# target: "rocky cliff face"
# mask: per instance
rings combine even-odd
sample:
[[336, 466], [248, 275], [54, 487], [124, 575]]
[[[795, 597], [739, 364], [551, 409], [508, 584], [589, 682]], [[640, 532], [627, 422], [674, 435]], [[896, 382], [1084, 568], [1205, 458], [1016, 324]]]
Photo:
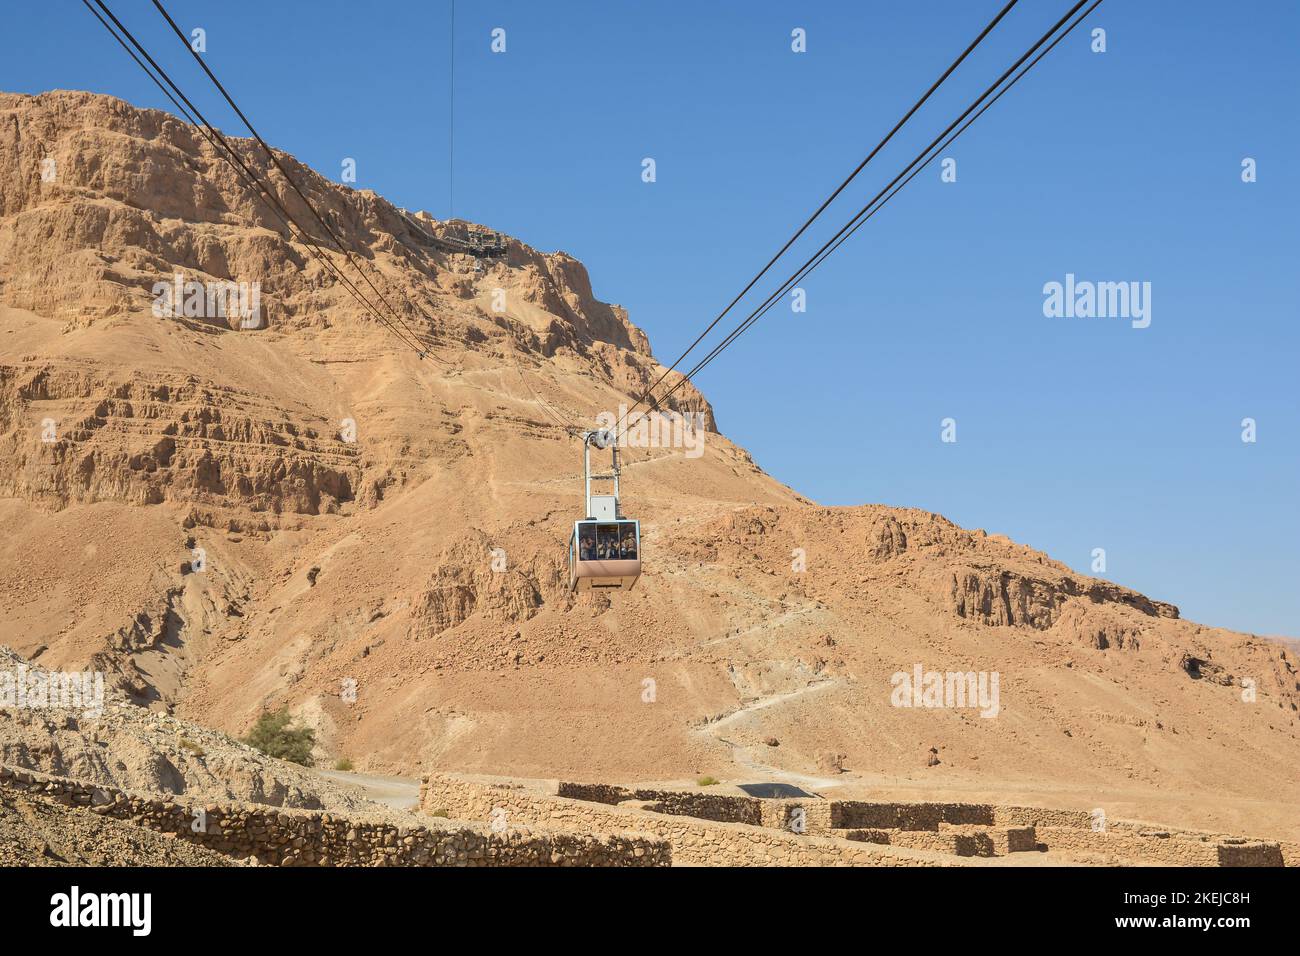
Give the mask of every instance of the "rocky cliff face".
[[[0, 184], [0, 284], [6, 305], [84, 324], [152, 306], [154, 283], [181, 272], [189, 281], [260, 282], [268, 327], [326, 329], [340, 306], [357, 317], [361, 311], [268, 205], [193, 127], [165, 113], [135, 108], [112, 98], [83, 93], [57, 92], [32, 97], [0, 93], [0, 160], [12, 175]], [[403, 319], [427, 326], [419, 331], [463, 347], [494, 323], [438, 307], [444, 295], [473, 300], [482, 284], [464, 270], [463, 257], [422, 241], [404, 214], [378, 195], [333, 184], [286, 154], [278, 154], [290, 175], [345, 247], [371, 267], [366, 278], [348, 273], [362, 291], [396, 305]], [[627, 351], [643, 362], [650, 359], [648, 340], [620, 308], [596, 300], [583, 264], [563, 253], [544, 254], [510, 239], [503, 270], [495, 271], [509, 297], [546, 312], [550, 353], [563, 346], [579, 351], [607, 344]], [[290, 212], [323, 246], [332, 244], [323, 229], [253, 140], [230, 138], [236, 152], [263, 182], [271, 184]], [[425, 215], [420, 221], [433, 235], [463, 234], [457, 223], [440, 224]], [[377, 281], [377, 295], [366, 281]]]
[[[580, 262], [508, 239], [505, 258], [482, 265], [438, 241], [466, 230], [332, 183], [281, 154], [293, 175], [431, 354], [422, 361], [365, 313], [186, 125], [167, 115], [91, 94], [0, 95], [0, 640], [48, 668], [93, 663], [135, 701], [240, 735], [262, 707], [286, 704], [318, 730], [322, 758], [346, 756], [363, 769], [412, 773], [430, 767], [583, 778], [759, 777], [823, 786], [847, 779], [1024, 795], [1026, 785], [1225, 806], [1300, 797], [1295, 653], [1277, 643], [1181, 621], [1175, 607], [1073, 570], [1028, 547], [904, 507], [819, 508], [772, 479], [718, 432], [706, 400], [687, 386], [676, 409], [705, 417], [704, 455], [662, 446], [627, 449], [623, 507], [642, 522], [646, 575], [631, 594], [574, 597], [565, 589], [566, 540], [581, 509], [580, 447], [563, 426], [615, 411], [660, 373], [644, 335], [620, 308], [597, 301]], [[1000, 716], [891, 703], [894, 675], [922, 669], [1000, 674]], [[156, 283], [259, 283], [262, 321], [155, 307]], [[299, 214], [289, 187], [247, 140], [236, 146]]]

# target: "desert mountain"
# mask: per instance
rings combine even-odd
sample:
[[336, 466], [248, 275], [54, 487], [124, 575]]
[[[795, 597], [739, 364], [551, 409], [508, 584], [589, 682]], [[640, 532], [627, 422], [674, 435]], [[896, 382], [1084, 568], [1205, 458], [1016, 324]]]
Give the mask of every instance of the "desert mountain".
[[[469, 225], [401, 211], [378, 195], [333, 184], [283, 153], [282, 161], [430, 353], [424, 360], [364, 312], [192, 128], [168, 114], [81, 92], [0, 97], [0, 641], [46, 668], [98, 667], [137, 703], [237, 736], [266, 708], [285, 704], [318, 731], [323, 757], [348, 756], [361, 769], [410, 775], [432, 769], [637, 781], [713, 777], [852, 786], [879, 793], [1043, 799], [1189, 825], [1300, 839], [1300, 693], [1294, 653], [1276, 642], [1183, 621], [1173, 606], [1072, 570], [1031, 548], [909, 508], [820, 508], [772, 478], [719, 432], [706, 399], [688, 386], [673, 409], [702, 416], [704, 449], [628, 448], [623, 507], [643, 523], [645, 575], [632, 593], [573, 597], [565, 588], [565, 543], [582, 506], [578, 441], [563, 427], [629, 403], [662, 369], [623, 309], [599, 301], [580, 262], [508, 239], [504, 258], [485, 261], [451, 250]], [[157, 311], [158, 285], [182, 282], [260, 284], [261, 321]], [[998, 675], [997, 707], [932, 707], [897, 690], [919, 669]], [[236, 148], [305, 223], [311, 216], [255, 144], [236, 139]]]

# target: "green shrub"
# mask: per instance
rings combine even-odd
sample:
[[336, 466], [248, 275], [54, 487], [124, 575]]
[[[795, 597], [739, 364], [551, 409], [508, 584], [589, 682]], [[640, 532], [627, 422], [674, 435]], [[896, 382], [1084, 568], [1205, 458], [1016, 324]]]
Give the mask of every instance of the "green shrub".
[[704, 787], [716, 785], [720, 782], [713, 777], [708, 775], [700, 777], [697, 781], [697, 786]]
[[354, 766], [352, 761], [348, 757], [344, 757], [337, 760], [334, 765], [334, 770], [339, 771], [348, 772], [352, 771]]
[[269, 756], [307, 766], [313, 766], [311, 752], [315, 744], [314, 730], [307, 728], [289, 728], [291, 718], [286, 707], [278, 711], [261, 714], [243, 742]]
[[433, 817], [444, 818], [449, 818], [449, 813], [446, 809], [438, 808], [431, 812], [429, 815]]

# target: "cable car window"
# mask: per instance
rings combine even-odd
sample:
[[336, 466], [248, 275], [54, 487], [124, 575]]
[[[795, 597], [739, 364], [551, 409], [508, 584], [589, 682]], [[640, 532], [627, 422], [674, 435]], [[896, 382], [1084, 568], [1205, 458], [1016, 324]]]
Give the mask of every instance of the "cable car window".
[[622, 559], [637, 559], [636, 535], [635, 528], [633, 524], [628, 524], [623, 527], [621, 545], [621, 555]]
[[601, 560], [618, 560], [620, 552], [619, 525], [614, 524], [597, 525], [597, 557]]
[[592, 561], [597, 559], [597, 541], [596, 526], [592, 524], [579, 524], [579, 547], [580, 561]]

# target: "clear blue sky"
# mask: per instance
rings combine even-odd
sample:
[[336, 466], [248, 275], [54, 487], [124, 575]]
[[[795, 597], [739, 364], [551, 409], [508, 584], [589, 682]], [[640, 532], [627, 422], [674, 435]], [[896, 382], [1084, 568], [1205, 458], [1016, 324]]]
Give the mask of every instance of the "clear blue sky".
[[[1189, 619], [1261, 633], [1300, 635], [1297, 385], [1300, 185], [1297, 180], [1300, 6], [1288, 0], [1107, 0], [1086, 24], [1107, 29], [1108, 52], [1095, 54], [1082, 27], [957, 142], [958, 182], [929, 169], [807, 281], [808, 313], [778, 307], [700, 377], [723, 429], [771, 473], [822, 503], [916, 506], [1026, 542], [1086, 573], [1094, 547], [1107, 549], [1108, 578], [1178, 604]], [[818, 3], [462, 0], [456, 5], [455, 213], [586, 261], [598, 296], [626, 305], [663, 360], [675, 357], [990, 18], [1000, 0]], [[448, 213], [448, 2], [170, 2], [180, 24], [206, 28], [209, 61], [269, 140], [336, 178], [343, 156], [358, 160], [358, 182], [407, 207]], [[0, 41], [0, 89], [90, 88], [155, 108], [168, 105], [77, 1], [11, 5]], [[819, 223], [811, 252], [1070, 4], [1064, 0], [1025, 0]], [[1152, 282], [1152, 326], [1138, 331], [1123, 319], [1045, 318], [1042, 286], [1071, 272], [1083, 280]], [[145, 0], [111, 3], [224, 129], [243, 132]], [[808, 53], [790, 52], [792, 28], [807, 29]], [[940, 442], [942, 418], [957, 419], [957, 443]], [[1257, 159], [1258, 183], [1242, 184], [1240, 162]], [[1241, 442], [1242, 418], [1258, 420], [1258, 442]], [[490, 52], [492, 28], [506, 29], [507, 53]], [[641, 159], [657, 160], [658, 182], [641, 182]]]

